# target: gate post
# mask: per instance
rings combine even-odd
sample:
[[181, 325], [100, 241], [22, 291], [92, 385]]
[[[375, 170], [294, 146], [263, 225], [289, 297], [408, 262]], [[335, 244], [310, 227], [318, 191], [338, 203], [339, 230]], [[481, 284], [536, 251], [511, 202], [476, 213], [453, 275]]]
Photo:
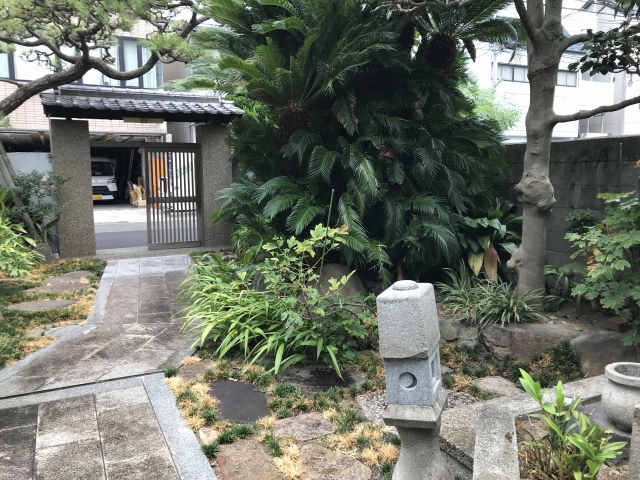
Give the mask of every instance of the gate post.
[[198, 125], [196, 129], [196, 142], [201, 145], [202, 157], [201, 161], [202, 169], [202, 209], [204, 229], [203, 236], [203, 247], [231, 247], [231, 223], [227, 221], [219, 221], [215, 225], [211, 225], [211, 216], [222, 204], [222, 200], [216, 200], [216, 196], [219, 191], [230, 186], [232, 182], [232, 165], [230, 161], [231, 152], [225, 141], [226, 133], [226, 125]]
[[60, 218], [57, 225], [59, 241], [60, 257], [65, 258], [81, 256], [92, 256], [96, 254], [96, 246], [94, 224], [91, 173], [91, 160], [89, 130], [87, 121], [68, 120], [59, 120], [51, 119], [50, 124], [50, 129], [53, 170], [56, 174], [64, 175], [70, 179], [57, 191], [56, 200], [61, 212]]

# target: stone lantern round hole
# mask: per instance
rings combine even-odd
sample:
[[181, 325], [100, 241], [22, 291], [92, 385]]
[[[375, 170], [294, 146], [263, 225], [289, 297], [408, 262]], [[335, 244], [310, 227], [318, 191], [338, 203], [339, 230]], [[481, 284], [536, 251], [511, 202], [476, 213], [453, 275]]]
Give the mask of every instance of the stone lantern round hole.
[[410, 390], [415, 388], [417, 384], [417, 380], [415, 376], [408, 372], [403, 372], [399, 377], [399, 383], [402, 388], [406, 390]]

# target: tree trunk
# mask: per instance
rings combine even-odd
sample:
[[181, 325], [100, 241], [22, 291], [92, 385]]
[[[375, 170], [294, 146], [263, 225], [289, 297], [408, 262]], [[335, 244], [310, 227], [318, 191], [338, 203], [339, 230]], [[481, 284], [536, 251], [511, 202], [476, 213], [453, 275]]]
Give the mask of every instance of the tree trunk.
[[526, 118], [527, 145], [524, 158], [524, 170], [522, 178], [515, 188], [519, 200], [523, 205], [523, 222], [522, 243], [509, 261], [508, 266], [516, 270], [518, 277], [518, 292], [522, 294], [528, 292], [541, 293], [540, 304], [544, 293], [544, 271], [546, 252], [546, 235], [547, 221], [555, 203], [554, 190], [549, 179], [549, 165], [554, 113], [553, 108], [554, 93], [556, 84], [559, 58], [550, 64], [547, 57], [545, 62], [537, 63], [535, 51], [530, 51], [529, 59], [530, 103]]

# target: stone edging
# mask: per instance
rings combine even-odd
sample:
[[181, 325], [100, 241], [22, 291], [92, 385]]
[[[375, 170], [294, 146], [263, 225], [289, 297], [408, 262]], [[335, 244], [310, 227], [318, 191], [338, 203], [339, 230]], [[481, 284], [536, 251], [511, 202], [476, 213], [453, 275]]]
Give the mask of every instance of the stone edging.
[[179, 475], [182, 480], [217, 480], [212, 468], [201, 449], [200, 445], [193, 431], [187, 427], [185, 422], [176, 406], [176, 399], [164, 382], [164, 375], [158, 374], [142, 377], [143, 383], [159, 424], [178, 470]]
[[[477, 406], [476, 414], [476, 434], [473, 473], [473, 480], [515, 480], [520, 478], [515, 421], [517, 417], [539, 411], [541, 407], [526, 393], [515, 396], [487, 401]], [[564, 385], [564, 392], [567, 398], [578, 396], [586, 403], [600, 400], [607, 379], [602, 375]], [[546, 401], [553, 401], [555, 394], [552, 389], [546, 396]]]

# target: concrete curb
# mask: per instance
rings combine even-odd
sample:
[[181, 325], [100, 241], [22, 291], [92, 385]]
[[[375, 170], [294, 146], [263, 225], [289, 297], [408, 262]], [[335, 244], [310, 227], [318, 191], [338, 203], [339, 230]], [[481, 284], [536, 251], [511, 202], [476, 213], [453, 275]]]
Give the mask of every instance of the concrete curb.
[[164, 376], [160, 374], [143, 376], [142, 380], [172, 456], [181, 479], [186, 480], [217, 480], [212, 468], [204, 454], [194, 433], [187, 427], [176, 406], [175, 398], [164, 382]]

